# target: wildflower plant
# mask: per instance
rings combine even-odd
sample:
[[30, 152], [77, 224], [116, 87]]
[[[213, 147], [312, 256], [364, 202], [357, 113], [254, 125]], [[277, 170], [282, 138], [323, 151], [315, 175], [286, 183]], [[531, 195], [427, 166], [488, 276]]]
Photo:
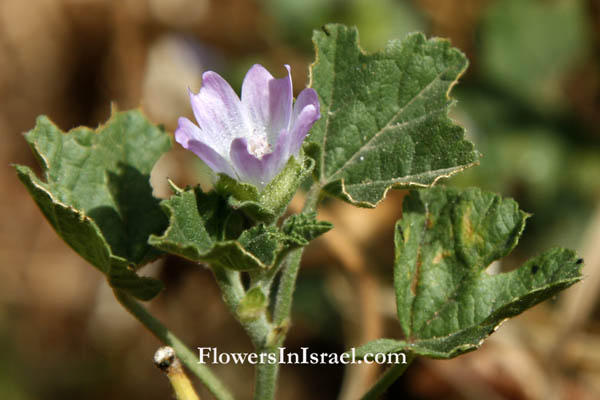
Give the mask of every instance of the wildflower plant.
[[314, 89], [307, 88], [302, 91], [293, 107], [292, 83], [290, 73], [290, 67], [286, 65], [288, 76], [277, 80], [263, 67], [257, 64], [251, 67], [243, 81], [241, 101], [227, 82], [215, 72], [209, 71], [203, 74], [203, 86], [198, 94], [190, 93], [191, 105], [199, 127], [186, 118], [181, 117], [175, 135], [175, 140], [187, 149], [192, 151], [199, 157], [215, 172], [225, 174], [238, 181], [251, 184], [262, 190], [282, 169], [291, 156], [298, 157], [304, 139], [315, 121], [319, 119], [319, 99]]
[[[579, 281], [582, 262], [572, 251], [559, 248], [549, 250], [510, 272], [491, 275], [485, 270], [492, 262], [509, 254], [516, 245], [529, 217], [514, 201], [477, 188], [457, 189], [435, 183], [478, 163], [480, 156], [464, 135], [464, 130], [447, 116], [453, 102], [448, 93], [468, 65], [465, 56], [443, 39], [427, 39], [419, 32], [391, 42], [381, 51], [368, 55], [359, 48], [357, 30], [330, 23], [313, 35], [317, 58], [310, 68], [310, 85], [293, 101], [291, 75], [276, 79], [262, 66], [254, 65], [245, 77], [239, 98], [229, 84], [215, 72], [205, 72], [199, 94], [189, 93], [195, 122], [180, 117], [174, 140], [201, 158], [214, 172], [214, 188], [207, 192], [198, 187], [181, 189], [171, 181], [172, 196], [162, 201], [153, 196], [148, 176], [159, 157], [171, 148], [170, 135], [138, 111], [114, 112], [109, 121], [98, 129], [78, 128], [64, 134], [44, 116], [25, 137], [44, 171], [41, 179], [26, 166], [16, 165], [16, 172], [47, 219], [64, 241], [104, 275], [121, 304], [162, 341], [173, 348], [180, 359], [218, 399], [232, 399], [231, 393], [204, 363], [139, 303], [158, 296], [163, 286], [159, 280], [138, 275], [137, 270], [150, 261], [171, 253], [205, 265], [212, 271], [230, 311], [245, 329], [258, 353], [276, 353], [293, 325], [290, 316], [294, 287], [304, 247], [334, 226], [317, 218], [317, 208], [325, 196], [332, 196], [359, 207], [376, 207], [390, 189], [411, 190], [403, 202], [403, 217], [396, 223], [393, 275], [398, 321], [404, 336], [367, 342], [357, 350], [359, 356], [375, 353], [401, 353], [414, 357], [451, 358], [476, 349], [503, 322]], [[274, 399], [278, 364], [257, 364], [254, 399]], [[376, 399], [408, 366], [403, 364], [392, 366], [363, 398]], [[302, 183], [310, 181], [303, 210], [299, 214], [283, 216], [287, 206]]]

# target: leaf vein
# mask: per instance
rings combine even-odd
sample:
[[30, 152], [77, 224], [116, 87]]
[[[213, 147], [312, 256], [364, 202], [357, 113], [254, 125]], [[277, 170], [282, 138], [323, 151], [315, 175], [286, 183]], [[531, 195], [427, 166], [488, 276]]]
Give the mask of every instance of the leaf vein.
[[[357, 150], [353, 154], [344, 164], [329, 175], [329, 181], [345, 169], [349, 162], [356, 158], [364, 149], [368, 147], [371, 142], [377, 138], [384, 132], [392, 127], [393, 122], [397, 120], [408, 107], [417, 99], [427, 92], [432, 86], [436, 82], [451, 68], [447, 67], [440, 72], [412, 98], [404, 105], [391, 117], [389, 122], [378, 131], [364, 144]], [[327, 131], [325, 131], [325, 136], [327, 135]], [[412, 120], [407, 122], [414, 121]]]

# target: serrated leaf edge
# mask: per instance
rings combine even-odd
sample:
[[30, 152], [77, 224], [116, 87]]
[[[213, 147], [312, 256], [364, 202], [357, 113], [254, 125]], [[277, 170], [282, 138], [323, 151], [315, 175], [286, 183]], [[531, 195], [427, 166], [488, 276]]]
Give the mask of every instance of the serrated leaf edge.
[[[130, 269], [131, 271], [138, 279], [149, 282], [158, 283], [162, 286], [162, 282], [154, 278], [141, 276], [136, 273], [136, 268], [131, 268], [129, 261], [112, 253], [110, 246], [106, 240], [100, 229], [93, 219], [85, 214], [85, 212], [70, 205], [65, 204], [57, 199], [52, 193], [42, 185], [39, 179], [28, 166], [13, 164], [20, 178], [25, 177], [37, 189], [46, 194], [51, 200], [53, 206], [58, 206], [70, 211], [77, 215], [82, 222], [87, 221], [92, 226], [103, 245], [107, 255], [107, 265], [103, 266], [97, 265], [84, 258], [85, 261], [97, 268], [105, 277], [110, 286], [113, 287], [113, 278], [110, 273], [113, 267], [113, 260], [126, 264], [126, 268]], [[60, 225], [51, 224], [57, 232], [59, 237], [68, 247], [72, 246], [64, 239]], [[59, 219], [53, 207], [54, 218], [57, 222]], [[147, 261], [148, 263], [161, 257], [159, 254], [156, 257]], [[155, 293], [153, 296], [148, 296], [141, 300], [148, 300], [156, 295]], [[143, 265], [137, 265], [138, 268]]]
[[[361, 184], [357, 184], [346, 185], [344, 179], [333, 181], [327, 184], [333, 186], [339, 181], [340, 192], [343, 196], [343, 199], [356, 206], [368, 208], [376, 208], [386, 197], [389, 190], [396, 189], [421, 188], [430, 188], [436, 185], [440, 180], [449, 178], [460, 172], [474, 166], [479, 165], [480, 161], [476, 160], [477, 161], [464, 165], [435, 171], [447, 171], [449, 172], [436, 176], [431, 184], [426, 184], [414, 181], [401, 182], [401, 180], [407, 178], [407, 177], [393, 179], [392, 181], [396, 180], [399, 182], [394, 182], [387, 186], [384, 191], [380, 200], [374, 203], [366, 201], [357, 201], [351, 196], [345, 188], [349, 186], [357, 186]], [[412, 180], [415, 177], [427, 175], [429, 173], [434, 171], [428, 171], [428, 172], [409, 176]], [[390, 182], [390, 180], [384, 181], [372, 181], [368, 183], [381, 183]], [[476, 154], [480, 155], [477, 151]]]
[[390, 350], [384, 351], [385, 354], [401, 352], [402, 351], [410, 351], [416, 354], [432, 358], [445, 359], [449, 359], [480, 348], [484, 342], [490, 335], [498, 330], [500, 326], [510, 318], [504, 318], [496, 324], [492, 324], [488, 334], [485, 335], [476, 342], [466, 343], [455, 346], [450, 351], [446, 352], [433, 351], [422, 345], [419, 343], [435, 340], [441, 340], [450, 337], [473, 327], [470, 327], [442, 336], [435, 337], [419, 341], [412, 342], [408, 342], [404, 340], [400, 340], [387, 338], [380, 338], [367, 343], [357, 348], [357, 356], [362, 355], [361, 350], [364, 347], [381, 340], [386, 340], [393, 341], [397, 344], [396, 348]]
[[[45, 193], [51, 199], [53, 204], [61, 207], [74, 213], [79, 217], [81, 221], [87, 221], [91, 223], [97, 232], [99, 237], [104, 245], [109, 257], [114, 255], [111, 251], [108, 243], [102, 234], [99, 228], [93, 219], [85, 214], [85, 212], [70, 205], [65, 204], [57, 199], [50, 191], [40, 184], [40, 181], [30, 168], [27, 166], [17, 164], [13, 164], [19, 175], [27, 178], [35, 188]], [[59, 230], [59, 236], [66, 244], [70, 246], [64, 239], [60, 227], [55, 226], [55, 229]], [[101, 266], [93, 265], [105, 273]], [[54, 219], [59, 220], [54, 209]]]
[[[385, 188], [380, 200], [374, 203], [367, 201], [357, 201], [350, 195], [346, 189], [346, 185], [343, 178], [326, 182], [322, 182], [325, 177], [323, 176], [325, 160], [325, 144], [327, 136], [329, 120], [329, 116], [327, 116], [326, 126], [322, 144], [314, 142], [310, 142], [320, 147], [320, 162], [318, 179], [323, 187], [339, 182], [340, 189], [343, 199], [356, 206], [368, 208], [376, 208], [386, 197], [389, 190], [397, 188], [410, 187], [428, 188], [434, 186], [439, 180], [448, 178], [471, 167], [479, 164], [478, 158], [473, 162], [468, 164], [446, 169], [450, 171], [446, 174], [437, 176], [431, 184], [425, 184], [411, 181], [404, 183], [392, 183]], [[370, 53], [363, 49], [360, 45], [358, 29], [354, 26], [348, 27], [342, 24], [326, 24], [321, 29], [329, 36], [327, 29], [327, 25], [343, 26], [350, 30], [354, 30], [356, 34], [356, 46], [362, 55], [376, 54], [385, 50], [395, 40], [390, 40], [382, 50]], [[455, 79], [450, 83], [446, 92], [446, 99], [450, 101], [452, 100], [450, 93], [459, 80], [464, 74], [468, 66], [468, 60], [462, 69], [457, 75]], [[315, 45], [315, 61], [309, 65], [309, 78], [307, 87], [312, 87], [313, 83], [313, 67], [319, 63], [319, 48]], [[448, 39], [436, 37], [428, 38], [422, 33], [414, 32], [407, 35], [420, 35], [426, 41], [451, 43]], [[450, 109], [451, 103], [446, 109], [445, 117], [463, 130], [463, 140], [466, 140], [464, 136], [465, 128], [455, 123], [449, 116]], [[330, 178], [334, 177], [343, 167], [341, 167], [330, 176]], [[475, 156], [479, 158], [482, 155], [474, 149]], [[421, 92], [408, 102], [409, 105]], [[393, 127], [393, 126], [387, 126], [380, 130]], [[356, 155], [355, 153], [346, 163]], [[413, 177], [421, 174], [410, 176]], [[399, 180], [403, 178], [396, 178]]]
[[[476, 342], [465, 343], [454, 347], [448, 352], [440, 352], [432, 351], [426, 347], [422, 346], [421, 343], [437, 340], [441, 340], [461, 333], [469, 329], [473, 329], [476, 325], [470, 326], [443, 336], [439, 336], [410, 342], [409, 341], [386, 338], [376, 339], [358, 347], [357, 354], [361, 354], [360, 349], [381, 340], [387, 340], [397, 342], [397, 348], [391, 350], [385, 351], [385, 354], [399, 352], [405, 350], [411, 351], [417, 354], [432, 358], [449, 359], [470, 351], [477, 350], [490, 335], [498, 330], [501, 325], [511, 318], [511, 316], [502, 319], [495, 323], [487, 322], [487, 319], [481, 322], [482, 327], [489, 325], [488, 333], [482, 337]], [[546, 290], [551, 287], [570, 286], [582, 280], [582, 276], [574, 277], [560, 280], [537, 288], [528, 293], [529, 295]], [[501, 309], [509, 306], [520, 298], [514, 297], [501, 308]], [[489, 315], [488, 319], [493, 317], [497, 311]]]
[[[213, 242], [212, 245], [208, 251], [204, 253], [199, 252], [194, 245], [182, 245], [173, 241], [167, 240], [169, 233], [173, 226], [174, 213], [171, 207], [165, 203], [161, 203], [161, 208], [168, 214], [169, 224], [167, 228], [161, 236], [154, 235], [150, 235], [148, 242], [150, 245], [158, 248], [163, 251], [167, 251], [163, 248], [159, 247], [160, 243], [165, 243], [176, 248], [181, 250], [181, 253], [177, 255], [197, 263], [210, 263], [210, 253], [214, 251], [217, 247], [226, 247], [232, 245], [236, 246], [244, 256], [251, 258], [261, 269], [266, 269], [271, 266], [267, 266], [254, 255], [246, 250], [237, 240], [230, 240], [219, 242]], [[195, 260], [183, 254], [185, 250], [189, 250], [197, 256]], [[175, 197], [185, 192], [179, 192], [174, 194]], [[206, 261], [200, 258], [206, 258]]]

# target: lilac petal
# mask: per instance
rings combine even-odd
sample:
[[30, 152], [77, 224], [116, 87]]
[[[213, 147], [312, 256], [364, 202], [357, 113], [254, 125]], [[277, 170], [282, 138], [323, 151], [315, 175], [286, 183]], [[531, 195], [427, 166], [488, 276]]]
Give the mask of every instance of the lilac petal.
[[232, 168], [229, 161], [216, 152], [213, 148], [202, 142], [195, 140], [191, 140], [187, 142], [187, 146], [183, 146], [194, 153], [216, 173], [224, 173], [234, 179], [239, 179]]
[[219, 144], [214, 142], [214, 137], [209, 135], [204, 131], [202, 130], [191, 121], [184, 117], [180, 117], [178, 121], [178, 126], [175, 132], [175, 140], [185, 148], [188, 149], [188, 142], [191, 140], [201, 141], [202, 142], [213, 148], [217, 148]]
[[250, 119], [255, 126], [265, 126], [269, 121], [269, 82], [275, 78], [263, 67], [259, 64], [255, 64], [250, 68], [245, 77], [242, 84], [241, 95], [242, 104], [248, 109]]
[[289, 150], [290, 155], [297, 156], [303, 142], [312, 126], [320, 117], [319, 111], [312, 105], [307, 105], [302, 111], [298, 117], [294, 122], [294, 124], [291, 130], [291, 140]]
[[235, 170], [241, 181], [250, 183], [261, 189], [267, 184], [263, 177], [264, 173], [263, 159], [259, 159], [249, 152], [246, 138], [237, 138], [232, 143], [230, 151], [230, 156]]
[[285, 166], [291, 155], [290, 149], [292, 140], [291, 132], [286, 129], [282, 129], [278, 137], [277, 142], [275, 149], [272, 153], [266, 155], [262, 158], [269, 156], [269, 160], [272, 164], [271, 169], [276, 170], [272, 177], [268, 180], [270, 180], [279, 173], [281, 169]]
[[307, 88], [300, 93], [294, 106], [291, 124], [290, 154], [297, 155], [303, 142], [311, 127], [320, 117], [319, 103], [317, 93], [313, 89]]
[[297, 98], [293, 108], [291, 123], [293, 124], [298, 117], [302, 110], [308, 105], [313, 105], [316, 109], [319, 114], [320, 105], [317, 93], [314, 89], [310, 88], [306, 88], [301, 91]]
[[288, 73], [286, 77], [269, 82], [269, 90], [270, 94], [269, 99], [269, 106], [271, 119], [270, 124], [270, 133], [273, 135], [269, 135], [270, 143], [275, 144], [277, 136], [282, 129], [289, 129], [290, 125], [290, 120], [292, 112], [293, 92], [290, 67], [289, 65], [284, 65]]
[[188, 142], [191, 140], [196, 140], [200, 137], [199, 128], [188, 119], [184, 117], [180, 117], [178, 120], [178, 126], [174, 133], [175, 140], [185, 148], [188, 149]]
[[256, 63], [247, 73], [242, 86], [242, 102], [249, 112], [249, 116], [254, 126], [264, 128], [269, 142], [273, 146], [277, 140], [277, 136], [281, 130], [288, 128], [292, 111], [292, 103], [293, 99], [291, 78], [289, 65], [285, 65], [288, 72], [287, 78], [276, 79], [263, 67]]
[[289, 141], [289, 135], [286, 130], [282, 130], [282, 136], [279, 137], [275, 150], [259, 159], [248, 151], [247, 139], [243, 138], [238, 138], [233, 141], [230, 154], [231, 160], [238, 175], [242, 181], [248, 182], [256, 186], [261, 190], [277, 175], [284, 166], [288, 159], [285, 155], [287, 145], [286, 141]]
[[221, 76], [212, 71], [208, 71], [203, 74], [202, 81], [202, 86], [198, 94], [194, 94], [190, 92], [190, 97], [193, 111], [200, 128], [212, 137], [212, 144], [222, 154], [226, 154], [230, 143], [233, 138], [240, 136], [248, 129], [246, 119], [241, 101], [231, 87]]

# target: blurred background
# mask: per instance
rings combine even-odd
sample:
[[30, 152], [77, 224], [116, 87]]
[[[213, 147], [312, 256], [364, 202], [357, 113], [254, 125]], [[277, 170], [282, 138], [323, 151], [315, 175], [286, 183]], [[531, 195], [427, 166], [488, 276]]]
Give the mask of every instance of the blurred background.
[[[102, 277], [55, 236], [8, 163], [36, 164], [21, 134], [34, 126], [36, 115], [46, 114], [64, 131], [79, 125], [97, 126], [109, 116], [112, 102], [122, 110], [141, 106], [152, 121], [162, 124], [172, 133], [179, 115], [191, 115], [186, 88], [198, 91], [203, 70], [218, 70], [238, 91], [245, 72], [255, 62], [263, 63], [276, 77], [284, 74], [283, 63], [291, 64], [296, 94], [307, 84], [308, 65], [314, 60], [310, 33], [329, 21], [358, 26], [363, 48], [373, 52], [410, 31], [421, 30], [432, 36], [447, 37], [470, 57], [470, 67], [452, 93], [458, 102], [451, 112], [483, 155], [480, 165], [447, 182], [452, 185], [477, 185], [515, 198], [524, 210], [533, 214], [518, 249], [494, 269], [509, 270], [545, 248], [558, 245], [576, 248], [586, 260], [584, 283], [504, 324], [478, 351], [449, 361], [418, 360], [390, 390], [388, 399], [600, 399], [600, 310], [598, 306], [600, 253], [600, 4], [597, 0], [248, 0], [0, 0], [0, 176], [3, 186], [0, 208], [0, 399], [166, 399], [172, 396], [167, 380], [150, 362], [159, 343], [117, 304]], [[306, 345], [314, 352], [339, 352], [377, 337], [400, 337], [391, 284], [393, 256], [393, 223], [400, 217], [403, 192], [395, 191], [375, 210], [357, 209], [332, 199], [323, 209], [320, 217], [334, 222], [336, 228], [307, 249], [295, 296], [293, 324], [286, 345], [292, 351]], [[223, 305], [209, 270], [176, 258], [167, 258], [145, 268], [142, 273], [161, 278], [167, 289], [147, 306], [192, 347], [218, 347], [221, 352], [251, 351], [250, 343]], [[324, 366], [283, 366], [278, 399], [357, 399], [381, 372], [376, 365], [347, 369]], [[191, 154], [176, 148], [161, 159], [152, 177], [157, 196], [169, 196], [165, 176], [181, 185], [197, 183], [207, 170]], [[253, 374], [252, 366], [217, 366], [213, 368], [241, 399], [250, 398]], [[300, 208], [300, 195], [290, 207]], [[211, 396], [197, 385], [204, 399]]]

